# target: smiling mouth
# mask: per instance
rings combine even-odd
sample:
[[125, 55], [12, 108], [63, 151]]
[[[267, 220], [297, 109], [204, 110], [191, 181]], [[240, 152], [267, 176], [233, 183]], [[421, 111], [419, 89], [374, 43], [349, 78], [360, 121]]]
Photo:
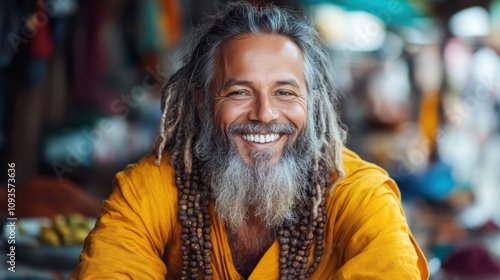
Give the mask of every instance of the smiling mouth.
[[241, 135], [244, 140], [249, 142], [260, 143], [266, 143], [273, 142], [279, 139], [280, 138], [280, 134], [275, 133], [273, 134], [245, 134]]

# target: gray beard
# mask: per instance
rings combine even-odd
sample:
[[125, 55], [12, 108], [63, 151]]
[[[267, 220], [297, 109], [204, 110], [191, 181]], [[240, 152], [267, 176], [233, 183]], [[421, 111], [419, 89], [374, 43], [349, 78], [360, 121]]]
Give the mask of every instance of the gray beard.
[[253, 161], [251, 165], [244, 162], [237, 149], [234, 140], [234, 134], [243, 132], [256, 133], [262, 132], [275, 133], [289, 133], [291, 137], [297, 129], [291, 124], [272, 124], [268, 126], [252, 123], [230, 126], [229, 139], [222, 133], [216, 130], [210, 118], [203, 123], [200, 137], [195, 145], [195, 155], [204, 162], [203, 169], [208, 178], [215, 204], [215, 209], [219, 217], [229, 229], [234, 231], [246, 223], [249, 217], [253, 215], [263, 221], [267, 227], [276, 227], [296, 219], [297, 215], [297, 205], [302, 205], [306, 198], [315, 145], [317, 141], [313, 141], [310, 136], [311, 131], [303, 131], [292, 145], [290, 141], [286, 144], [278, 163], [271, 163], [272, 156], [276, 151], [255, 152], [251, 154]]

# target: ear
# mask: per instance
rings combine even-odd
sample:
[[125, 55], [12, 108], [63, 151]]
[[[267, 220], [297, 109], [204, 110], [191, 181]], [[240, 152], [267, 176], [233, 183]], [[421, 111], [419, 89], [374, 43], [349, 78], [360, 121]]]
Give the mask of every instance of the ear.
[[200, 120], [203, 120], [205, 112], [204, 99], [203, 93], [202, 91], [198, 89], [194, 89], [193, 91], [197, 110]]

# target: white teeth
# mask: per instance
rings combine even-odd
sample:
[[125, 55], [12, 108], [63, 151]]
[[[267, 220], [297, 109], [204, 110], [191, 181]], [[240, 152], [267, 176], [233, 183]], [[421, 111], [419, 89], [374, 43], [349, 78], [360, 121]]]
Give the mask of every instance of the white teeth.
[[259, 135], [255, 134], [251, 134], [249, 135], [242, 135], [242, 138], [247, 141], [259, 143], [265, 143], [272, 142], [280, 138], [279, 134], [267, 134], [265, 135], [261, 134]]

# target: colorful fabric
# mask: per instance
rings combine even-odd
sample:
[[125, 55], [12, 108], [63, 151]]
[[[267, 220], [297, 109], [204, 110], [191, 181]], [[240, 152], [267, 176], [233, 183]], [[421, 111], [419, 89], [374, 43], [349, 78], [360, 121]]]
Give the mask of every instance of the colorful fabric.
[[[325, 228], [324, 251], [321, 263], [310, 279], [428, 279], [428, 272], [425, 258], [410, 232], [400, 202], [400, 194], [396, 185], [381, 168], [362, 160], [354, 153], [345, 148], [343, 161], [346, 177], [336, 185], [331, 195], [327, 196], [326, 206], [328, 219]], [[101, 277], [139, 279], [179, 279], [181, 268], [181, 225], [177, 219], [177, 190], [175, 186], [174, 171], [166, 155], [160, 167], [154, 165], [154, 155], [149, 155], [136, 164], [128, 166], [124, 171], [117, 174], [114, 189], [110, 197], [105, 203], [95, 228], [86, 240], [80, 263], [69, 279], [97, 279]], [[212, 224], [211, 233], [213, 248], [211, 257], [212, 261], [213, 279], [243, 279], [234, 267], [224, 225], [216, 216], [212, 202], [211, 207]], [[279, 242], [275, 241], [261, 259], [249, 279], [279, 279]]]
[[45, 59], [49, 59], [52, 57], [54, 50], [53, 41], [50, 28], [49, 17], [45, 10], [46, 1], [37, 1], [36, 6], [35, 14], [33, 15], [31, 20], [35, 22], [33, 27], [36, 31], [33, 31], [35, 35], [31, 40], [31, 53], [33, 57], [38, 58]]

